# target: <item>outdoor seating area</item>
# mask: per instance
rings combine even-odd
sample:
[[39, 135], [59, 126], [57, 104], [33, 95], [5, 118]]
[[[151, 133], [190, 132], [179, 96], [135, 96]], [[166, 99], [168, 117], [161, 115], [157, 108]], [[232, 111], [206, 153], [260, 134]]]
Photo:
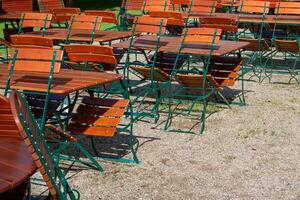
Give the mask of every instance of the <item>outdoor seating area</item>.
[[[299, 152], [300, 106], [300, 1], [274, 0], [121, 0], [114, 2], [100, 1], [97, 8], [86, 2], [84, 7], [76, 1], [50, 0], [2, 0], [0, 18], [0, 139], [0, 200], [39, 199], [219, 199], [300, 199]], [[115, 5], [119, 6], [109, 8], [110, 3]]]

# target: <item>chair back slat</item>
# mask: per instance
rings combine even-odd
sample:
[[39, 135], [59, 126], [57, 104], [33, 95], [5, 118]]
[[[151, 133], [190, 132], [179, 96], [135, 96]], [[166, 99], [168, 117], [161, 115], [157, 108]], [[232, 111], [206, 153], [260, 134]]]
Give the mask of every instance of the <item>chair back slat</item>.
[[23, 29], [24, 26], [25, 27], [42, 28], [49, 28], [51, 24], [52, 16], [52, 14], [40, 13], [24, 13], [22, 17], [21, 25]]
[[52, 9], [57, 9], [66, 7], [65, 6], [63, 0], [38, 0], [39, 11], [40, 10], [42, 12], [48, 12]]
[[8, 13], [15, 12], [32, 12], [33, 10], [33, 1], [31, 0], [2, 0], [2, 10], [3, 10]]
[[185, 28], [183, 31], [184, 34], [186, 31], [186, 35], [183, 35], [181, 38], [182, 41], [183, 39], [185, 43], [199, 43], [197, 42], [203, 43], [207, 43], [211, 44], [213, 41], [215, 45], [216, 44], [219, 43], [222, 31], [221, 29], [209, 28], [191, 28], [187, 30]]
[[280, 3], [276, 3], [275, 12], [275, 14], [292, 15], [300, 15], [300, 2], [278, 2]]
[[[135, 32], [138, 33], [145, 33], [158, 34], [161, 29], [161, 34], [164, 34], [166, 31], [167, 20], [165, 19], [149, 17], [150, 16], [143, 16], [141, 17], [137, 17], [137, 21], [135, 18], [136, 23], [138, 24], [134, 25], [136, 24], [132, 25], [135, 26]], [[162, 25], [162, 26], [159, 25], [163, 24]]]
[[116, 65], [117, 61], [114, 55], [112, 47], [104, 46], [87, 45], [79, 44], [75, 44], [73, 45], [65, 45], [64, 47], [70, 61], [73, 62], [90, 62], [101, 63], [112, 64]]
[[84, 11], [85, 15], [89, 15], [98, 16], [102, 18], [102, 21], [100, 22], [107, 23], [118, 24], [118, 21], [115, 13], [111, 11], [92, 10], [86, 10]]
[[57, 176], [57, 172], [58, 168], [55, 167], [55, 163], [52, 157], [48, 146], [43, 135], [39, 131], [38, 125], [31, 112], [26, 101], [21, 95], [21, 94], [13, 90], [10, 95], [10, 101], [11, 109], [13, 114], [21, 137], [26, 145], [28, 149], [31, 154], [34, 161], [48, 187], [50, 193], [53, 199], [57, 199], [58, 193], [59, 191], [55, 181], [55, 177]]
[[54, 45], [52, 39], [44, 37], [39, 36], [21, 35], [11, 35], [11, 41], [13, 45], [13, 48], [27, 47], [31, 48], [29, 47], [52, 48], [53, 48]]
[[270, 2], [268, 1], [248, 0], [243, 0], [240, 2], [239, 11], [239, 12], [246, 13], [256, 13], [267, 14], [269, 11], [270, 6]]
[[[59, 73], [61, 67], [61, 63], [63, 56], [63, 51], [59, 50], [50, 49], [28, 48], [17, 48], [19, 49], [14, 49], [12, 52], [12, 59], [9, 64], [9, 70], [13, 67], [14, 71], [40, 72], [50, 72], [52, 64], [52, 62], [56, 62], [54, 64], [54, 73]], [[56, 57], [54, 61], [52, 60], [53, 58], [54, 52], [56, 52]]]

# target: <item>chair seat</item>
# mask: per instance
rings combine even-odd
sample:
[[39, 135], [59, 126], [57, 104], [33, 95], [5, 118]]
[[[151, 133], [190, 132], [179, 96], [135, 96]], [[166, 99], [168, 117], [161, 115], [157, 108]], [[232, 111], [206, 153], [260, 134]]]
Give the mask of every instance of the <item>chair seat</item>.
[[[185, 86], [188, 87], [192, 88], [196, 88], [198, 89], [202, 87], [203, 85], [203, 75], [199, 74], [177, 74], [176, 77], [179, 82], [180, 83]], [[207, 88], [210, 84], [210, 86], [214, 87], [218, 90], [220, 90], [222, 89], [218, 83], [213, 77], [212, 75], [208, 74], [206, 77], [206, 82]]]
[[69, 131], [79, 134], [87, 135], [91, 136], [108, 137], [112, 137], [116, 133], [117, 127], [121, 121], [121, 117], [124, 115], [126, 107], [129, 105], [129, 100], [121, 99], [113, 99], [88, 97], [84, 97], [81, 104], [77, 109], [77, 113], [71, 118], [72, 120], [68, 128]]
[[87, 97], [87, 96], [83, 98], [82, 103], [84, 103], [88, 105], [100, 106], [111, 107], [117, 107], [124, 108], [128, 106], [129, 104], [129, 100], [125, 99], [109, 99], [101, 98]]
[[[169, 74], [168, 74], [159, 68], [157, 67], [154, 68], [153, 78], [156, 82], [157, 81], [165, 82], [170, 80], [170, 78]], [[151, 79], [151, 68], [149, 67], [139, 67], [131, 66], [132, 70], [133, 69], [145, 77], [145, 78], [150, 79]]]

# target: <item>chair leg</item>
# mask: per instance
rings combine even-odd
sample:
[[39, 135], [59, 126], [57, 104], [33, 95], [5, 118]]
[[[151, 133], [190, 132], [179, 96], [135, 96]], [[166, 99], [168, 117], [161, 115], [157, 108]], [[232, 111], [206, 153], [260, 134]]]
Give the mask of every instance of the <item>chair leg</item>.
[[87, 150], [81, 146], [78, 142], [74, 142], [73, 144], [82, 152], [84, 156], [86, 156], [99, 171], [103, 172], [104, 170], [100, 165]]
[[203, 101], [203, 109], [201, 119], [202, 122], [200, 130], [200, 134], [201, 136], [204, 132], [205, 128], [206, 115], [207, 101], [205, 98]]

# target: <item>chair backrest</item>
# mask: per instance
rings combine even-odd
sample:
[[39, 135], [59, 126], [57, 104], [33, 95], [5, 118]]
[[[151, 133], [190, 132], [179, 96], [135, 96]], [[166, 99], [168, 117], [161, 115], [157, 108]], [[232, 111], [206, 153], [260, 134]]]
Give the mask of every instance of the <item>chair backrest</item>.
[[[44, 180], [45, 181], [51, 195], [51, 199], [67, 199], [68, 194], [71, 199], [75, 199], [75, 196], [73, 192], [70, 188], [60, 168], [56, 163], [53, 158], [48, 145], [44, 137], [43, 133], [40, 132], [37, 122], [33, 116], [27, 103], [23, 96], [19, 93], [13, 90], [10, 95], [10, 99], [11, 109], [21, 137], [26, 145], [29, 151], [32, 155], [32, 157]], [[62, 192], [56, 182], [56, 176], [63, 188], [63, 189], [67, 191]]]
[[32, 12], [33, 10], [33, 1], [31, 0], [2, 0], [2, 10], [3, 10], [8, 13], [15, 12]]
[[133, 25], [133, 29], [135, 32], [136, 33], [159, 34], [157, 33], [164, 34], [166, 31], [167, 21], [168, 20], [159, 18], [155, 18], [148, 16], [143, 16], [139, 17], [136, 17], [134, 21], [136, 22]]
[[240, 3], [238, 11], [241, 13], [252, 13], [267, 14], [269, 11], [270, 6], [270, 2], [268, 1], [250, 0], [242, 0]]
[[71, 17], [74, 15], [79, 15], [81, 12], [80, 8], [52, 8], [54, 9], [50, 9], [50, 11], [53, 15], [53, 22], [56, 23], [61, 23], [71, 21]]
[[201, 17], [199, 20], [201, 24], [200, 27], [213, 28], [221, 29], [223, 33], [226, 32], [230, 32], [234, 33], [238, 32], [237, 22], [236, 18], [231, 18], [213, 17]]
[[217, 1], [211, 0], [193, 0], [192, 3], [190, 10], [192, 12], [210, 13], [214, 13], [216, 9], [217, 3]]
[[144, 0], [123, 0], [122, 3], [121, 8], [125, 9], [126, 11], [133, 10], [142, 11], [144, 6]]
[[63, 7], [65, 7], [64, 2], [63, 0], [38, 0], [39, 11], [40, 10], [42, 12], [48, 12], [53, 9], [65, 8]]
[[21, 35], [11, 35], [11, 40], [13, 49], [14, 48], [27, 48], [25, 47], [32, 48], [32, 47], [39, 48], [53, 48], [54, 45], [52, 39], [40, 36]]
[[100, 27], [102, 19], [101, 17], [88, 15], [73, 15], [70, 24], [69, 29], [74, 30], [95, 30], [95, 31], [100, 29]]
[[181, 12], [167, 11], [152, 11], [148, 13], [150, 17], [159, 18], [167, 19], [167, 25], [173, 25], [180, 26], [184, 26], [185, 21]]
[[222, 31], [221, 29], [209, 28], [188, 28], [190, 29], [185, 29], [183, 30], [183, 34], [181, 37], [181, 41], [183, 41], [185, 43], [205, 43], [214, 45], [219, 43]]
[[108, 46], [104, 46], [80, 44], [73, 44], [71, 45], [64, 45], [64, 48], [67, 54], [70, 61], [72, 62], [81, 63], [88, 62], [100, 64], [105, 63], [103, 64], [117, 65], [117, 60], [114, 55], [113, 50], [113, 48]]
[[19, 33], [23, 32], [22, 31], [22, 28], [26, 27], [35, 28], [39, 28], [44, 30], [50, 27], [52, 18], [52, 14], [42, 13], [24, 13], [22, 16], [22, 18], [20, 24]]
[[23, 48], [13, 49], [11, 57], [12, 59], [9, 64], [8, 70], [9, 68], [9, 70], [25, 72], [43, 72], [47, 73], [51, 72], [51, 68], [53, 67], [53, 73], [58, 73], [60, 72], [61, 64], [63, 57], [63, 50], [47, 49], [35, 48], [31, 48], [27, 47], [29, 48]]
[[300, 15], [300, 2], [278, 2], [277, 4], [276, 2], [275, 13], [275, 14], [284, 15]]
[[145, 0], [144, 11], [144, 12], [159, 11], [166, 11], [168, 9], [169, 5], [169, 1], [167, 0]]
[[84, 11], [85, 15], [87, 15], [98, 16], [102, 18], [102, 22], [105, 23], [111, 23], [117, 25], [118, 23], [117, 17], [115, 13], [111, 11], [94, 10], [86, 10]]

